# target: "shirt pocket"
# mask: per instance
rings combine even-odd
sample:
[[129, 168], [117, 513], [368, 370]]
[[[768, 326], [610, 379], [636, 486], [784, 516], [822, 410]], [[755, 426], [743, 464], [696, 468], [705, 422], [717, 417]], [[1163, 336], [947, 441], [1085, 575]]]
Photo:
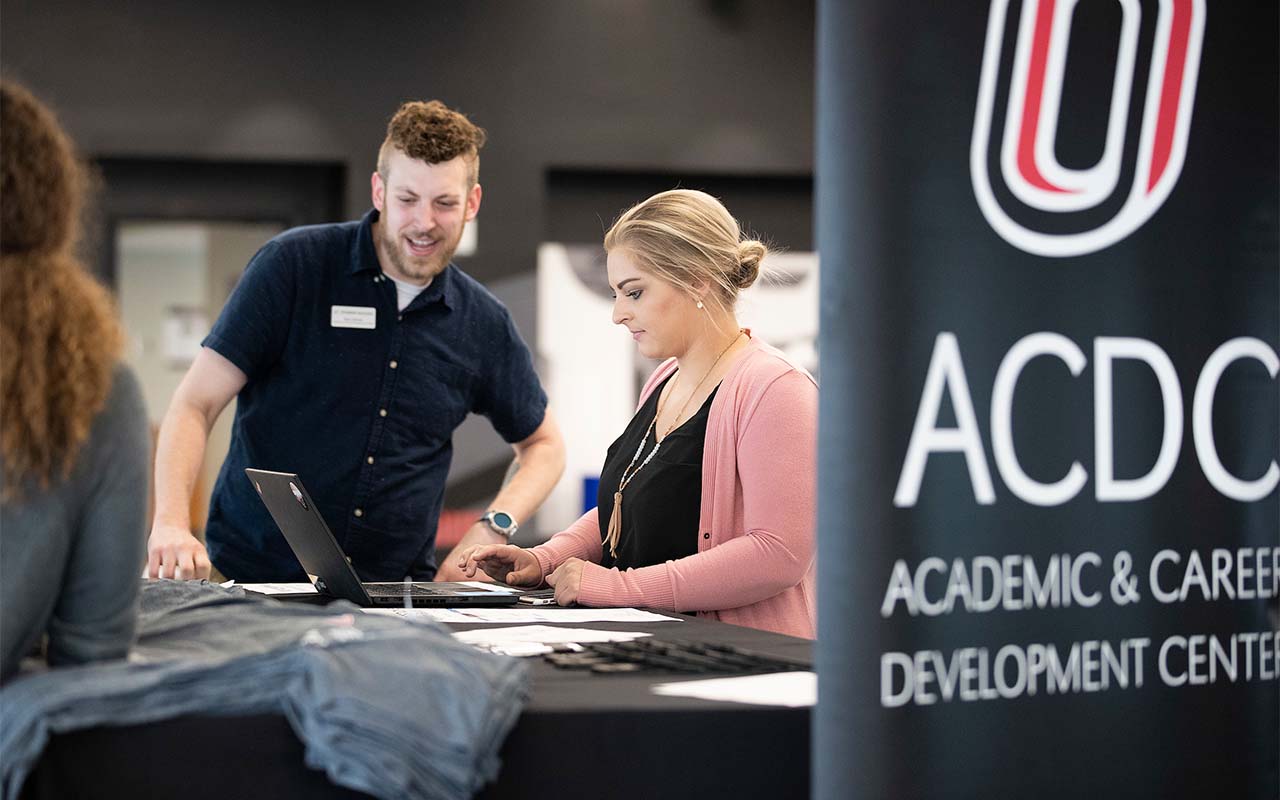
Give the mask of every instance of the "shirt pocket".
[[415, 422], [414, 429], [430, 443], [435, 444], [448, 441], [470, 411], [475, 378], [469, 371], [457, 365], [431, 358], [423, 358], [412, 364], [405, 377], [408, 383], [399, 394], [405, 402], [405, 411]]

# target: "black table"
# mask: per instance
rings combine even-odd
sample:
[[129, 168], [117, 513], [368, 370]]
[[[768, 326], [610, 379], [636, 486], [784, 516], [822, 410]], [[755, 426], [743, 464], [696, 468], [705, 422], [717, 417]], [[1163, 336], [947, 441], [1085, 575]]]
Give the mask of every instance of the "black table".
[[[501, 798], [759, 797], [802, 798], [809, 794], [809, 709], [757, 706], [653, 695], [652, 684], [692, 678], [657, 673], [598, 675], [556, 668], [539, 658], [531, 658], [533, 697], [502, 747], [502, 772], [479, 796], [487, 800]], [[147, 725], [93, 729], [54, 736], [23, 789], [24, 798], [181, 798], [185, 800], [263, 797], [350, 798], [366, 796], [331, 784], [323, 773], [304, 767], [302, 745], [279, 714], [229, 717], [185, 717]], [[811, 660], [811, 641], [685, 617], [683, 622], [569, 624], [574, 627], [647, 631], [658, 639], [727, 644], [788, 659]], [[456, 625], [458, 630], [494, 625]]]

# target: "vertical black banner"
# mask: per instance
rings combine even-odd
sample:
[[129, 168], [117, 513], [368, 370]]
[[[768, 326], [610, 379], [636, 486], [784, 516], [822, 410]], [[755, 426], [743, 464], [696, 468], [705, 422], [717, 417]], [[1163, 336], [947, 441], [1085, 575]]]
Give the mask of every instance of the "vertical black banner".
[[817, 797], [1233, 797], [1280, 797], [1280, 488], [1280, 23], [1275, 2], [1210, 4], [1201, 0], [994, 0], [989, 4], [819, 1], [817, 239], [822, 261], [821, 349], [819, 705], [815, 715], [814, 784]]

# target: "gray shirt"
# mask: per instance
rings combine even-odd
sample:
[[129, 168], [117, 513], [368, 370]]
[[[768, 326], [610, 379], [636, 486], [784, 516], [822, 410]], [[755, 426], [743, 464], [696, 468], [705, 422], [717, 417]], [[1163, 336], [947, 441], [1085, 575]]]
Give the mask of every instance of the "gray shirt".
[[25, 481], [18, 499], [0, 504], [0, 682], [9, 679], [43, 634], [48, 633], [47, 657], [51, 666], [125, 657], [134, 635], [140, 577], [144, 561], [148, 504], [150, 447], [147, 416], [137, 380], [125, 366], [118, 366], [106, 405], [95, 419], [70, 475], [42, 490], [34, 480]]

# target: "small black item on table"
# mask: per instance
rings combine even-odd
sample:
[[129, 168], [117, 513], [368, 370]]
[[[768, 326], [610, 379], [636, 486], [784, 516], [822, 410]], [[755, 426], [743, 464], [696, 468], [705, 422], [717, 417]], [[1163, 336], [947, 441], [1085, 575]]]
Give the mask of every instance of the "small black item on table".
[[602, 674], [657, 671], [687, 674], [759, 674], [813, 669], [810, 663], [772, 656], [724, 644], [642, 638], [634, 641], [585, 644], [580, 652], [553, 652], [543, 657], [557, 668], [587, 670]]

